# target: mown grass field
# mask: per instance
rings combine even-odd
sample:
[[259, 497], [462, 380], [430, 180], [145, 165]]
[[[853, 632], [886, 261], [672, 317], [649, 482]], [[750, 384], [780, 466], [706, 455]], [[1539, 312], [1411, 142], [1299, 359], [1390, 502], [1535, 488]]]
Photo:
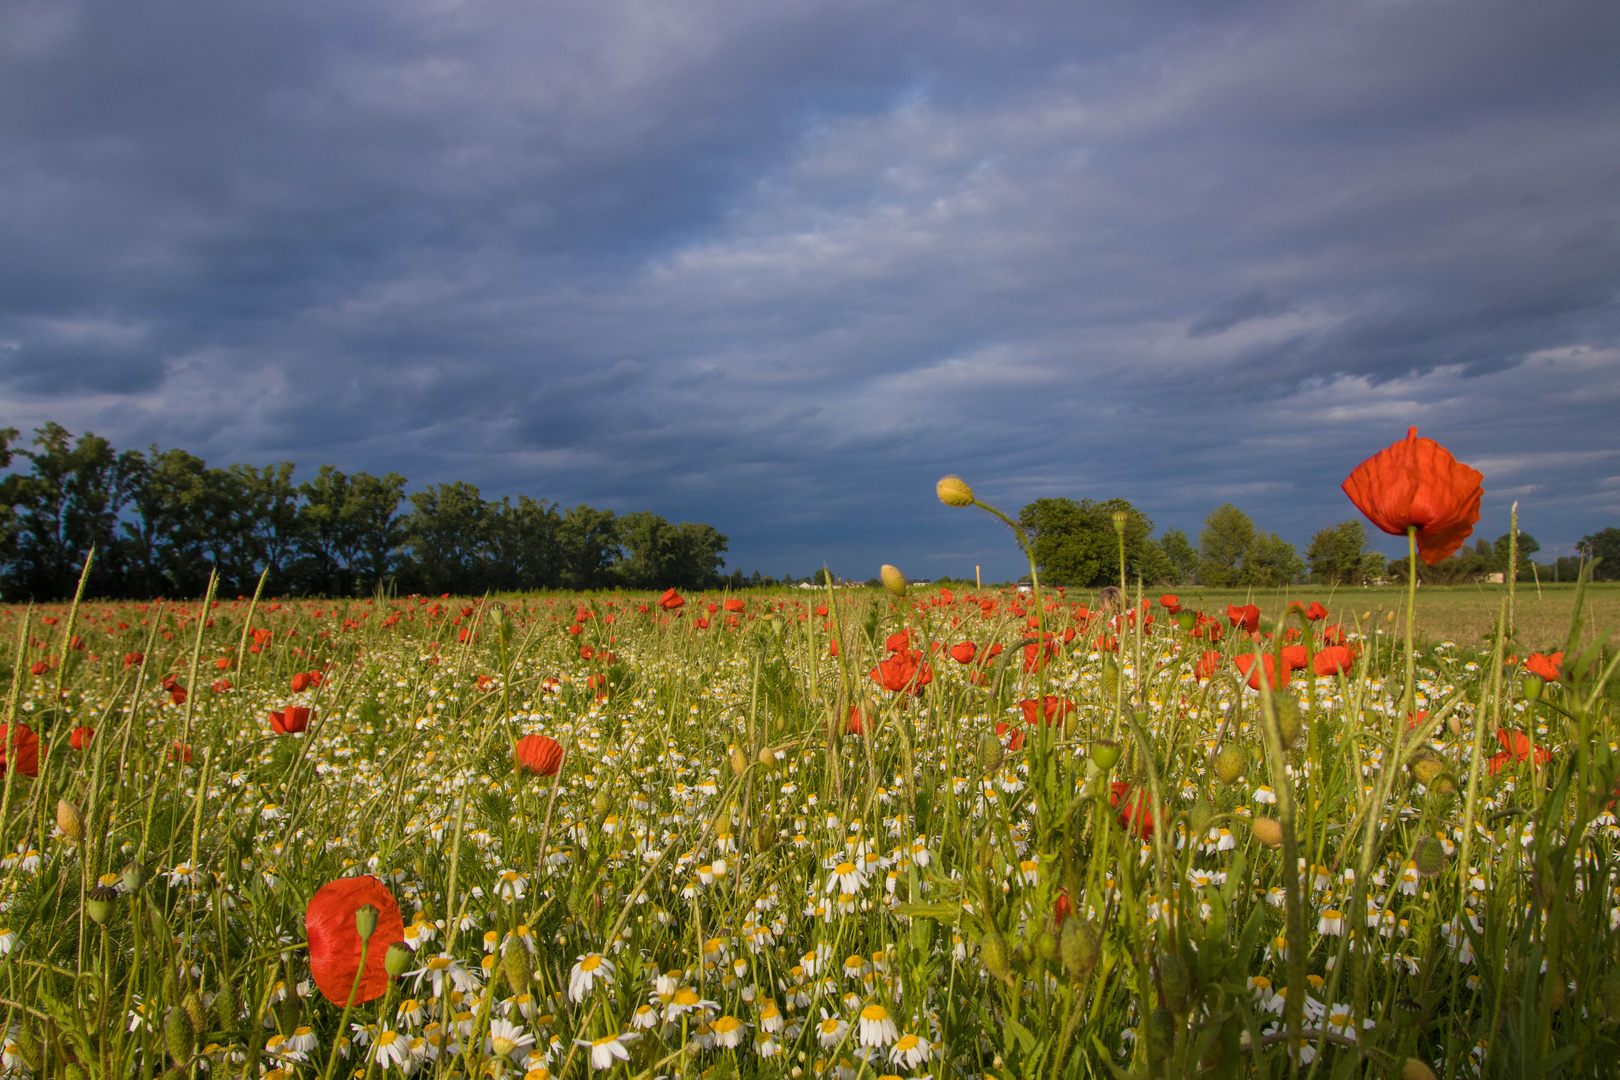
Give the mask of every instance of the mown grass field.
[[[56, 1076], [588, 1076], [935, 1077], [1284, 1076], [1601, 1074], [1614, 1061], [1620, 994], [1613, 715], [1596, 673], [1575, 662], [1542, 689], [1474, 649], [1492, 593], [1422, 590], [1419, 621], [1456, 648], [1424, 647], [1408, 707], [1400, 636], [1370, 631], [1401, 594], [1367, 590], [1323, 620], [1283, 614], [1284, 599], [1343, 603], [1321, 589], [1254, 598], [1269, 620], [1252, 635], [1225, 613], [1234, 595], [1181, 590], [1185, 612], [1098, 613], [1074, 593], [803, 591], [735, 596], [566, 595], [54, 606], [0, 612], [0, 639], [12, 666], [0, 828], [0, 993], [7, 1071]], [[1553, 639], [1560, 590], [1520, 617], [1524, 650]], [[1318, 653], [1340, 637], [1355, 658], [1346, 674], [1312, 677]], [[1246, 679], [1238, 660], [1295, 669], [1286, 689]], [[364, 946], [354, 924], [366, 899], [381, 913]], [[1592, 590], [1599, 611], [1620, 593]]]

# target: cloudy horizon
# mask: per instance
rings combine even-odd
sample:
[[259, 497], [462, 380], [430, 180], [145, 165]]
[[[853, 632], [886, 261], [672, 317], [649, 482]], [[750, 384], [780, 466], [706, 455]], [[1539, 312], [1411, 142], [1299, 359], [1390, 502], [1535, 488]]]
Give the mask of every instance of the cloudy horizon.
[[1486, 474], [1480, 537], [1501, 535], [1513, 501], [1546, 558], [1620, 518], [1620, 67], [1620, 9], [1603, 3], [1095, 4], [807, 0], [799, 5], [298, 0], [272, 6], [13, 0], [0, 25], [0, 427], [58, 422], [126, 447], [179, 446], [208, 459], [403, 473], [413, 489], [439, 482], [713, 524], [730, 537], [727, 568], [867, 577], [889, 561], [916, 577], [1018, 575], [1017, 549], [994, 521], [939, 506], [933, 481], [957, 472], [1009, 513], [1035, 497], [1123, 498], [1195, 539], [1204, 515], [1228, 500], [1303, 549], [1316, 529], [1358, 516], [1337, 486], [1353, 466], [1416, 426]]

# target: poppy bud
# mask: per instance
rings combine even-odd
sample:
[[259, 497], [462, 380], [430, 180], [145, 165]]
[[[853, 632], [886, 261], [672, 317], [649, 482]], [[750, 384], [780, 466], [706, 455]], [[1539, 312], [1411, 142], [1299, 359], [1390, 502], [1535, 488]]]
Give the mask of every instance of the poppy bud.
[[1159, 1057], [1168, 1058], [1173, 1049], [1176, 1031], [1175, 1015], [1167, 1008], [1160, 1006], [1153, 1009], [1148, 1018], [1147, 1031], [1149, 1043]]
[[133, 895], [139, 893], [146, 879], [146, 870], [138, 861], [130, 861], [121, 872], [121, 883], [125, 891]]
[[41, 1071], [42, 1064], [41, 1047], [37, 1039], [28, 1028], [24, 1027], [16, 1033], [15, 1042], [18, 1056], [22, 1058], [23, 1063], [28, 1066], [29, 1070], [37, 1074]]
[[1280, 741], [1285, 751], [1292, 749], [1299, 739], [1303, 724], [1303, 718], [1298, 704], [1291, 694], [1278, 693], [1273, 695], [1273, 708], [1276, 716]]
[[187, 993], [183, 999], [181, 1005], [187, 1016], [195, 1033], [207, 1030], [207, 1015], [201, 999], [196, 992], [192, 991]]
[[1072, 917], [1064, 921], [1059, 947], [1064, 971], [1072, 982], [1078, 982], [1086, 978], [1095, 966], [1100, 956], [1100, 938], [1094, 928], [1084, 918]]
[[1159, 986], [1166, 1004], [1175, 1014], [1184, 1014], [1190, 1002], [1193, 989], [1192, 973], [1186, 961], [1179, 954], [1169, 954], [1161, 960]]
[[62, 1075], [65, 1080], [90, 1080], [89, 1075], [81, 1064], [75, 1061], [70, 1061], [64, 1069]]
[[1200, 796], [1195, 801], [1189, 813], [1189, 827], [1195, 838], [1201, 838], [1208, 829], [1215, 816], [1215, 808], [1207, 797]]
[[362, 942], [367, 942], [376, 930], [380, 913], [379, 909], [375, 905], [367, 903], [357, 908], [355, 912], [355, 924], [356, 932]]
[[116, 908], [117, 892], [112, 886], [99, 885], [86, 893], [86, 912], [97, 925], [105, 926], [111, 918]]
[[1097, 764], [1098, 768], [1105, 772], [1113, 768], [1118, 762], [1122, 754], [1122, 747], [1117, 743], [1111, 740], [1099, 740], [1092, 745], [1090, 756], [1091, 760]]
[[1444, 868], [1446, 856], [1444, 844], [1438, 837], [1428, 836], [1419, 841], [1414, 850], [1413, 859], [1420, 874], [1425, 877], [1432, 877], [1440, 873]]
[[1541, 677], [1534, 675], [1527, 675], [1522, 682], [1523, 695], [1526, 700], [1532, 702], [1538, 701], [1542, 694], [1544, 687], [1544, 681]]
[[936, 483], [936, 494], [943, 504], [954, 507], [968, 507], [974, 503], [974, 494], [969, 485], [959, 476], [953, 474], [942, 478]]
[[1229, 785], [1237, 783], [1246, 771], [1247, 763], [1244, 753], [1238, 745], [1229, 742], [1224, 744], [1215, 757], [1214, 765], [1218, 777], [1225, 783]]
[[511, 992], [516, 995], [529, 992], [532, 976], [526, 949], [514, 937], [506, 943], [502, 958], [502, 969]]
[[1401, 1080], [1436, 1080], [1436, 1075], [1426, 1063], [1416, 1058], [1408, 1057], [1403, 1064], [1401, 1071]]
[[84, 825], [82, 817], [77, 808], [72, 803], [65, 799], [59, 799], [56, 810], [56, 825], [71, 843], [78, 844], [84, 839]]
[[735, 746], [730, 749], [729, 760], [731, 769], [735, 776], [741, 777], [747, 770], [749, 763], [747, 753]]
[[1114, 529], [1118, 535], [1122, 536], [1125, 534], [1128, 517], [1127, 513], [1121, 510], [1113, 512], [1111, 516]]
[[1180, 628], [1184, 631], [1191, 631], [1197, 624], [1197, 613], [1183, 610], [1175, 614], [1174, 618]]
[[1116, 700], [1119, 692], [1119, 669], [1111, 655], [1104, 655], [1102, 670], [1102, 683], [1105, 700]]
[[774, 751], [768, 746], [762, 746], [758, 752], [756, 759], [761, 767], [769, 767], [773, 765], [775, 761]]
[[414, 954], [410, 947], [401, 941], [392, 943], [385, 954], [384, 961], [384, 970], [391, 978], [397, 978], [404, 974], [410, 967], [414, 959]]
[[897, 598], [904, 598], [907, 590], [907, 585], [905, 577], [897, 567], [885, 563], [880, 569], [880, 578], [884, 587]]
[[217, 1028], [228, 1030], [236, 1028], [240, 1013], [237, 996], [229, 980], [222, 978], [213, 1002], [213, 1010]]
[[1009, 978], [1011, 974], [1008, 945], [1004, 937], [993, 930], [983, 936], [980, 942], [981, 961], [992, 976], [1004, 980]]
[[987, 775], [999, 768], [1003, 758], [1003, 748], [999, 738], [992, 734], [987, 732], [981, 738], [978, 749], [978, 762], [982, 771]]
[[178, 1066], [189, 1062], [194, 1052], [196, 1034], [190, 1018], [184, 1010], [177, 1005], [169, 1009], [164, 1018], [163, 1029], [165, 1046], [170, 1056]]
[[1276, 819], [1268, 817], [1259, 817], [1253, 819], [1250, 824], [1250, 830], [1253, 837], [1269, 848], [1276, 850], [1282, 846], [1283, 838], [1283, 832], [1280, 822]]
[[1033, 943], [1033, 954], [1044, 961], [1050, 961], [1057, 953], [1057, 939], [1050, 931], [1043, 929], [1037, 935]]

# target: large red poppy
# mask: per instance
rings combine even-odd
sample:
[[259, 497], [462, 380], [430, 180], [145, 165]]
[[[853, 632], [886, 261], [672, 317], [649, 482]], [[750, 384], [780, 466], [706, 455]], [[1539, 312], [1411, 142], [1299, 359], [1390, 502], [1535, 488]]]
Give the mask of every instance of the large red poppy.
[[547, 736], [532, 734], [526, 734], [519, 739], [514, 748], [514, 763], [518, 769], [540, 776], [551, 776], [557, 773], [563, 758], [563, 749], [557, 741]]
[[657, 602], [658, 606], [667, 611], [677, 610], [685, 605], [685, 599], [673, 588], [668, 588], [661, 596]]
[[1263, 662], [1260, 666], [1254, 663], [1255, 659], [1253, 653], [1241, 653], [1234, 658], [1234, 663], [1248, 678], [1248, 684], [1251, 689], [1260, 690], [1263, 670], [1265, 682], [1272, 688], [1286, 687], [1290, 679], [1289, 667], [1284, 664], [1279, 683], [1276, 659], [1269, 653], [1263, 655]]
[[1557, 652], [1549, 656], [1538, 653], [1532, 653], [1524, 662], [1524, 670], [1530, 674], [1538, 676], [1547, 681], [1555, 681], [1560, 678], [1564, 653]]
[[915, 694], [921, 694], [923, 689], [932, 679], [931, 666], [921, 662], [922, 653], [919, 648], [897, 652], [874, 667], [868, 675], [891, 692], [906, 691]]
[[288, 734], [306, 731], [311, 715], [311, 709], [300, 706], [289, 706], [282, 712], [270, 712], [269, 717], [270, 723], [276, 734]]
[[1145, 790], [1133, 788], [1132, 784], [1122, 781], [1113, 781], [1110, 786], [1110, 805], [1119, 811], [1119, 822], [1126, 830], [1144, 838], [1153, 834], [1154, 822], [1150, 793]]
[[[387, 886], [372, 876], [340, 878], [323, 886], [312, 896], [305, 914], [311, 974], [320, 992], [336, 1005], [356, 1004], [376, 999], [384, 995], [389, 979], [384, 967], [385, 954], [393, 943], [404, 941], [404, 927], [399, 907]], [[367, 903], [378, 909], [377, 925], [366, 952], [364, 973], [351, 1003], [348, 999], [360, 968], [362, 943], [355, 925], [355, 912]]]
[[1203, 651], [1195, 671], [1198, 682], [1207, 681], [1220, 667], [1222, 655], [1219, 651], [1211, 649]]
[[1037, 721], [1037, 709], [1043, 715], [1048, 726], [1059, 724], [1075, 706], [1073, 702], [1054, 695], [1046, 695], [1041, 703], [1033, 699], [1020, 700], [1020, 706], [1024, 714], [1025, 722], [1032, 725]]
[[1489, 764], [1490, 771], [1493, 775], [1503, 768], [1513, 764], [1529, 762], [1533, 755], [1535, 764], [1540, 765], [1551, 761], [1551, 753], [1543, 747], [1536, 747], [1527, 735], [1521, 732], [1500, 728], [1495, 735], [1504, 749], [1491, 758]]
[[0, 775], [15, 759], [17, 769], [24, 775], [34, 777], [38, 775], [41, 750], [38, 735], [27, 724], [17, 724], [14, 735], [6, 725], [0, 725]]
[[1260, 611], [1257, 605], [1245, 605], [1241, 606], [1229, 605], [1227, 614], [1232, 627], [1242, 626], [1246, 631], [1253, 632], [1257, 630], [1260, 617]]
[[1342, 645], [1330, 645], [1317, 652], [1314, 659], [1313, 672], [1319, 676], [1331, 676], [1341, 673], [1349, 674], [1355, 660], [1355, 652], [1352, 648]]
[[1163, 594], [1160, 599], [1161, 606], [1171, 614], [1177, 614], [1181, 609], [1181, 607], [1178, 596], [1174, 594]]
[[1302, 645], [1287, 645], [1281, 651], [1281, 658], [1287, 665], [1289, 671], [1303, 670], [1307, 665], [1307, 649]]
[[1419, 556], [1430, 566], [1456, 552], [1471, 533], [1479, 518], [1483, 473], [1461, 463], [1435, 441], [1417, 436], [1417, 427], [1411, 427], [1406, 438], [1361, 463], [1340, 486], [1367, 518], [1387, 534], [1402, 535], [1415, 526]]
[[949, 655], [958, 662], [964, 664], [971, 663], [977, 654], [977, 647], [972, 641], [963, 641], [949, 648]]

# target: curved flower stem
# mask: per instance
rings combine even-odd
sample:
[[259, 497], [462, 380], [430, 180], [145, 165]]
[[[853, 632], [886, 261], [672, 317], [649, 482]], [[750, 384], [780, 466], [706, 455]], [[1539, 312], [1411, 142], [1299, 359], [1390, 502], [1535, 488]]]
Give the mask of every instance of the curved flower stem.
[[341, 1017], [337, 1032], [334, 1037], [326, 1068], [322, 1074], [323, 1080], [330, 1080], [333, 1074], [340, 1045], [344, 1036], [350, 1014], [364, 974], [370, 939], [369, 937], [362, 942], [360, 959], [356, 974]]

